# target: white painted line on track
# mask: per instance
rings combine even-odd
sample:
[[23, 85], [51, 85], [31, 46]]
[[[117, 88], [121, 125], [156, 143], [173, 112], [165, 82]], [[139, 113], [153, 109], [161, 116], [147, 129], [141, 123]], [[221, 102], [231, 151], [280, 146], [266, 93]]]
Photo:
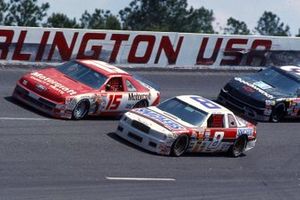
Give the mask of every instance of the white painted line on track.
[[30, 121], [44, 121], [49, 120], [51, 119], [43, 118], [21, 118], [7, 117], [0, 117], [0, 120], [22, 120], [27, 121], [25, 120]]
[[128, 181], [176, 181], [176, 179], [172, 178], [146, 178], [130, 177], [105, 177], [105, 179], [109, 180], [113, 180]]

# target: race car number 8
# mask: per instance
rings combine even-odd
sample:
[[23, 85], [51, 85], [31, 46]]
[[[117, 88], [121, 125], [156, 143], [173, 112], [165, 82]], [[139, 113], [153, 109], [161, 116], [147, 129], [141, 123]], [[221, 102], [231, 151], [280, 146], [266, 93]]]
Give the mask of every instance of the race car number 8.
[[213, 149], [217, 148], [221, 142], [224, 136], [224, 132], [215, 132], [214, 138], [213, 139], [209, 147], [207, 148]]
[[106, 107], [106, 110], [117, 110], [121, 102], [122, 96], [123, 95], [109, 95], [109, 101]]
[[215, 103], [207, 99], [204, 99], [200, 97], [191, 97], [192, 99], [198, 102], [202, 105], [209, 109], [219, 109], [222, 108]]

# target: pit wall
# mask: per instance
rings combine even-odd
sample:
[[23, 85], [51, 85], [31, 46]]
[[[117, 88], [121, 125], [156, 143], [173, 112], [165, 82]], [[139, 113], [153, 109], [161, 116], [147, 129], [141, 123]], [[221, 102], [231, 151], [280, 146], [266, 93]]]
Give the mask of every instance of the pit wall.
[[131, 67], [183, 68], [228, 69], [245, 69], [269, 65], [280, 65], [299, 64], [300, 52], [300, 38], [292, 37], [275, 37], [228, 35], [194, 34], [188, 33], [152, 32], [128, 31], [101, 30], [71, 29], [42, 28], [0, 26], [0, 64], [27, 63], [58, 63], [74, 59], [97, 59], [112, 63], [118, 66]]

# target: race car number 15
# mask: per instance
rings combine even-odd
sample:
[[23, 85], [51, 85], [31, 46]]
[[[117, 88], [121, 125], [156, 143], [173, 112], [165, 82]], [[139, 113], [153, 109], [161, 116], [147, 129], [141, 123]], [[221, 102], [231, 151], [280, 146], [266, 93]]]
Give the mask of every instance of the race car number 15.
[[117, 110], [121, 102], [122, 96], [123, 95], [109, 95], [109, 99], [108, 103], [106, 107], [106, 110]]

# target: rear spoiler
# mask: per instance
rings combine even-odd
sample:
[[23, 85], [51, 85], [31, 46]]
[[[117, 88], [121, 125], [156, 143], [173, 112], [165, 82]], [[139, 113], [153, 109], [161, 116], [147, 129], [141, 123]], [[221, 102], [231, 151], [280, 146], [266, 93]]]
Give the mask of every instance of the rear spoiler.
[[158, 91], [160, 91], [160, 87], [159, 85], [154, 83], [147, 79], [139, 75], [135, 74], [131, 75], [137, 80], [143, 84], [149, 87], [153, 88]]

